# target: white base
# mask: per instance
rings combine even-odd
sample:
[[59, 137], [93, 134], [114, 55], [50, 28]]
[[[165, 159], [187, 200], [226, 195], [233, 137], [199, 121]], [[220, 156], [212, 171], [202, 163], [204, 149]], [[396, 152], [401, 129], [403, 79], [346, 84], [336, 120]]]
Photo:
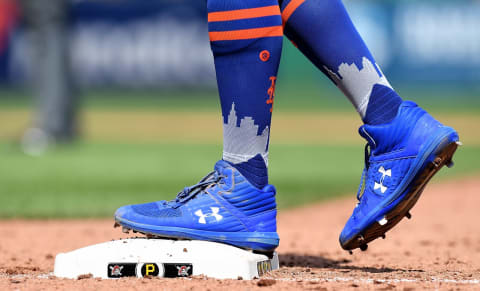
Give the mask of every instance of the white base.
[[260, 276], [269, 271], [279, 268], [278, 254], [274, 253], [271, 259], [266, 256], [225, 244], [195, 240], [191, 241], [179, 241], [160, 239], [133, 238], [111, 241], [82, 248], [66, 253], [61, 253], [56, 256], [54, 270], [54, 276], [75, 279], [80, 275], [90, 274], [94, 277], [107, 278], [116, 278], [130, 276], [141, 277], [145, 276], [174, 277], [185, 277], [193, 275], [203, 275], [214, 278], [223, 279], [252, 279]]

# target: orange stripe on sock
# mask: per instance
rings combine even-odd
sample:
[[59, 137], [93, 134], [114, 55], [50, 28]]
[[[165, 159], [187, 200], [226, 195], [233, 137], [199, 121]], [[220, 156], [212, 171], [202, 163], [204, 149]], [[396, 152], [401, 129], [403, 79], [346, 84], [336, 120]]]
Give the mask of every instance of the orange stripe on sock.
[[280, 10], [278, 5], [274, 5], [270, 6], [262, 7], [246, 9], [241, 9], [228, 11], [214, 12], [208, 13], [208, 22], [230, 21], [235, 20], [254, 18], [269, 16], [277, 15], [281, 15]]
[[210, 40], [211, 41], [241, 40], [246, 39], [283, 36], [283, 26], [271, 26], [273, 27], [268, 27], [248, 29], [228, 31], [216, 32], [209, 32]]
[[282, 13], [282, 17], [283, 25], [285, 25], [293, 13], [299, 6], [305, 2], [305, 0], [291, 0], [287, 5], [283, 11]]

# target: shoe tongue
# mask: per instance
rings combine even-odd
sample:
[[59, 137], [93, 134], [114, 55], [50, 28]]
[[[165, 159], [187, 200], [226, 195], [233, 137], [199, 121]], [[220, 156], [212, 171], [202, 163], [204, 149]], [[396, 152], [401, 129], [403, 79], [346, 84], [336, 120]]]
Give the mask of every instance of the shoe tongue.
[[214, 170], [221, 174], [225, 171], [225, 169], [233, 167], [229, 164], [229, 163], [223, 160], [219, 160], [216, 164], [215, 163]]
[[[231, 165], [227, 162], [223, 160], [221, 160], [217, 162], [214, 167], [214, 170], [218, 172], [218, 173], [227, 177], [232, 177], [232, 173], [233, 169], [232, 165]], [[220, 186], [223, 187], [225, 187], [225, 189], [229, 189], [232, 185], [232, 181], [233, 182], [231, 178], [226, 178], [228, 179], [223, 179], [224, 186]]]
[[365, 139], [366, 139], [371, 149], [375, 149], [377, 145], [376, 138], [376, 131], [375, 131], [373, 126], [370, 126], [365, 124], [360, 127], [358, 131], [361, 136]]
[[[391, 121], [387, 123], [375, 125], [363, 124], [359, 129], [359, 133], [362, 137], [366, 139], [370, 146], [372, 150], [380, 150], [382, 142], [384, 143], [389, 138], [385, 136], [387, 132], [391, 131], [391, 126], [395, 123], [398, 116], [402, 114], [402, 113], [406, 108], [417, 107], [418, 105], [411, 101], [403, 101], [398, 110], [397, 116]], [[388, 134], [391, 138], [392, 133]]]

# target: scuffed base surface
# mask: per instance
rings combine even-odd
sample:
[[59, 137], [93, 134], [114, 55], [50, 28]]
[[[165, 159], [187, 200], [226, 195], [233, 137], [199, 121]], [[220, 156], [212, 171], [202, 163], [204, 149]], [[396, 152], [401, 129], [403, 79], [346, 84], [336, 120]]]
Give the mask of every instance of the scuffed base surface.
[[354, 197], [292, 210], [279, 212], [279, 229], [281, 244], [279, 248], [281, 269], [271, 273], [259, 280], [248, 281], [240, 280], [218, 280], [200, 277], [188, 279], [137, 279], [101, 280], [94, 278], [86, 278], [78, 280], [59, 279], [52, 276], [54, 257], [58, 253], [109, 240], [128, 237], [118, 229], [113, 229], [113, 220], [67, 220], [37, 221], [13, 220], [0, 222], [0, 290], [41, 290], [45, 289], [96, 290], [188, 290], [192, 289], [203, 290], [265, 289], [288, 290], [304, 289], [311, 290], [413, 290], [430, 289], [453, 290], [480, 290], [480, 176], [442, 183], [436, 183], [427, 188], [417, 205], [412, 211], [412, 220], [405, 219], [395, 228], [387, 234], [387, 239], [373, 241], [366, 252], [356, 251], [351, 255], [341, 249], [338, 243], [338, 235], [355, 204]]

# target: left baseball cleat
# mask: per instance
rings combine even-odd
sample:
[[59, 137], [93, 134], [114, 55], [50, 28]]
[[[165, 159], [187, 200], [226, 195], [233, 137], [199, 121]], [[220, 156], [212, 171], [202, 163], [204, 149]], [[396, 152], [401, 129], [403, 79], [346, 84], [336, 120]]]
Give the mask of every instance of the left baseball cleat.
[[347, 222], [340, 236], [340, 244], [346, 251], [359, 248], [363, 251], [367, 249], [367, 243], [379, 237], [383, 237], [385, 233], [396, 225], [404, 217], [411, 218], [409, 210], [414, 206], [428, 182], [445, 164], [449, 167], [453, 165], [452, 158], [458, 145], [460, 145], [458, 134], [453, 128], [443, 125], [424, 110], [411, 101], [404, 101], [400, 107], [396, 118], [387, 124], [377, 125], [363, 125], [359, 130], [360, 135], [366, 139], [368, 143], [365, 149], [365, 166], [357, 196], [358, 202], [350, 218]]
[[195, 185], [183, 189], [177, 196], [175, 200], [169, 201], [161, 201], [143, 204], [123, 206], [115, 212], [115, 225], [127, 230], [133, 230], [150, 236], [167, 238], [201, 240], [225, 243], [242, 248], [260, 251], [272, 251], [279, 245], [279, 239], [276, 229], [276, 204], [275, 197], [276, 191], [273, 185], [267, 185], [262, 190], [255, 187], [233, 166], [225, 161], [221, 160], [216, 163], [213, 171]]

